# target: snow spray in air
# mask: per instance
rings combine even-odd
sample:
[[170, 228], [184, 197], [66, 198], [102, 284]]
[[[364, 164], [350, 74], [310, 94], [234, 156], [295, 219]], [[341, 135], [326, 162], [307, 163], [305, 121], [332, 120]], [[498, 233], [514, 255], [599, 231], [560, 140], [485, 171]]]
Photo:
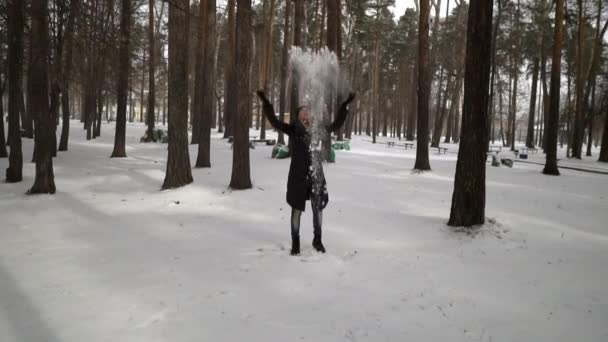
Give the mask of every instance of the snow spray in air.
[[[321, 163], [322, 159], [322, 141], [329, 141], [325, 127], [329, 124], [327, 117], [328, 106], [335, 108], [334, 102], [337, 92], [343, 93], [346, 82], [342, 81], [337, 56], [325, 47], [317, 52], [305, 51], [298, 47], [292, 47], [290, 53], [290, 64], [297, 76], [299, 104], [310, 108], [311, 120], [309, 129], [311, 134], [311, 143], [310, 148], [312, 161], [311, 170], [315, 175], [314, 179], [318, 182], [323, 182]], [[312, 191], [319, 190], [320, 183], [315, 186]], [[292, 113], [293, 116], [299, 113]]]

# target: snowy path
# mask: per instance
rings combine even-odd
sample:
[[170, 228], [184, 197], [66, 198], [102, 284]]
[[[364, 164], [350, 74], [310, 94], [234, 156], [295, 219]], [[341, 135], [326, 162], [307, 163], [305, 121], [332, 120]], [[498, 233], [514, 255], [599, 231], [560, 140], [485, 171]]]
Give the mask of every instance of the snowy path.
[[[331, 202], [324, 214], [324, 235], [329, 254], [321, 255], [311, 251], [312, 217], [308, 211], [303, 218], [303, 256], [289, 257], [289, 209], [284, 200], [288, 160], [270, 160], [270, 147], [260, 146], [252, 151], [253, 190], [236, 192], [226, 189], [230, 177], [231, 151], [225, 140], [212, 139], [212, 169], [193, 169], [194, 184], [178, 190], [158, 192], [164, 176], [166, 145], [137, 143], [144, 130], [138, 123], [127, 126], [127, 159], [110, 159], [113, 142], [112, 125], [105, 125], [102, 139], [86, 142], [79, 123], [73, 122], [70, 150], [55, 159], [57, 195], [28, 197], [22, 195], [33, 182], [34, 165], [26, 162], [24, 183], [0, 185], [0, 342], [194, 341], [599, 341], [608, 341], [608, 176], [564, 170], [561, 177], [542, 176], [538, 165], [516, 164], [514, 168], [488, 168], [487, 215], [493, 219], [475, 239], [452, 231], [445, 226], [449, 213], [456, 154], [431, 155], [432, 173], [412, 174], [415, 150], [390, 149], [355, 139], [352, 152], [338, 152], [338, 163], [326, 167]], [[24, 140], [25, 160], [31, 157], [31, 140]], [[192, 161], [196, 159], [196, 146], [190, 147]], [[8, 161], [0, 158], [0, 169], [5, 170]]]

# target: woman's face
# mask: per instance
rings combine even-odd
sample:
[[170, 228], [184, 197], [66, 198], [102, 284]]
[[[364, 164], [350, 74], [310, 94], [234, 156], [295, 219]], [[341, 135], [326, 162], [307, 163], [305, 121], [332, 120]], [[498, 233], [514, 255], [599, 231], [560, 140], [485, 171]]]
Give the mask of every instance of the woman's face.
[[310, 126], [311, 122], [311, 116], [310, 109], [307, 107], [305, 107], [301, 109], [298, 115], [298, 118], [303, 125], [308, 128]]

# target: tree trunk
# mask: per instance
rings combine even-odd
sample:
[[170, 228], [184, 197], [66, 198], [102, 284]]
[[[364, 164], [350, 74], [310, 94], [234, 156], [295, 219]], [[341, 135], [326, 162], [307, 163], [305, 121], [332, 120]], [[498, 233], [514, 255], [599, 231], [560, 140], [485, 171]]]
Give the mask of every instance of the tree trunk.
[[[274, 17], [275, 7], [275, 0], [270, 0], [270, 4], [265, 25], [264, 26], [266, 30], [263, 40], [265, 44], [263, 57], [264, 73], [262, 76], [263, 91], [268, 92], [271, 82], [272, 84], [273, 46]], [[261, 124], [260, 139], [266, 139], [266, 118], [262, 113], [261, 118]]]
[[251, 37], [252, 17], [251, 0], [242, 0], [237, 3], [236, 34], [236, 65], [237, 83], [238, 115], [235, 119], [234, 124], [234, 134], [233, 153], [232, 174], [230, 184], [231, 189], [248, 189], [252, 187], [250, 176], [249, 137], [249, 124], [251, 121], [250, 104], [251, 100], [250, 85], [251, 55]]
[[31, 70], [30, 66], [32, 62], [32, 50], [30, 47], [33, 45], [31, 33], [31, 28], [30, 31], [29, 39], [28, 56], [28, 66], [26, 76], [26, 84], [25, 91], [26, 95], [24, 109], [21, 113], [21, 124], [23, 132], [20, 133], [23, 137], [31, 139], [34, 137], [34, 133], [32, 112], [31, 79]]
[[0, 158], [7, 158], [8, 154], [6, 148], [5, 132], [4, 121], [4, 107], [3, 103], [4, 89], [6, 87], [1, 84], [0, 85]]
[[459, 70], [457, 73], [456, 79], [455, 90], [452, 97], [450, 108], [450, 112], [448, 118], [448, 127], [444, 143], [451, 143], [452, 139], [456, 140], [458, 135], [456, 129], [457, 131], [457, 124], [455, 123], [459, 109], [460, 105], [460, 100], [462, 89], [463, 82], [462, 79], [462, 74]]
[[556, 0], [556, 6], [554, 32], [553, 49], [552, 60], [550, 92], [549, 115], [546, 128], [546, 162], [543, 173], [550, 175], [559, 175], [559, 171], [557, 165], [557, 145], [559, 117], [560, 97], [561, 73], [561, 59], [563, 35], [564, 7], [564, 0]]
[[603, 162], [608, 162], [608, 112], [605, 116], [604, 121], [604, 127], [602, 136], [602, 140], [600, 153], [598, 161]]
[[417, 118], [417, 62], [415, 61], [411, 67], [410, 75], [409, 88], [409, 93], [404, 95], [409, 97], [409, 107], [407, 119], [406, 132], [406, 140], [413, 141], [414, 137]]
[[191, 170], [188, 146], [188, 74], [189, 12], [183, 9], [189, 9], [189, 0], [173, 0], [169, 5], [169, 40], [168, 97], [169, 124], [168, 131], [168, 154], [165, 178], [161, 189], [177, 188], [189, 184], [193, 181]]
[[430, 7], [429, 0], [420, 0], [420, 7], [418, 53], [418, 112], [416, 158], [414, 170], [430, 170], [429, 155], [429, 107], [431, 79], [429, 63], [429, 17]]
[[191, 125], [192, 129], [191, 144], [199, 144], [200, 140], [201, 124], [201, 120], [203, 113], [203, 105], [205, 69], [205, 59], [207, 20], [207, 0], [199, 0], [199, 14], [197, 18], [197, 25], [195, 25], [196, 49], [195, 48], [194, 85], [190, 105]]
[[584, 75], [584, 64], [583, 60], [584, 52], [584, 12], [583, 0], [577, 0], [578, 9], [577, 22], [577, 42], [575, 59], [575, 65], [577, 66], [576, 75], [576, 82], [575, 86], [576, 92], [575, 103], [575, 112], [573, 133], [572, 140], [572, 157], [579, 159], [582, 159], [582, 146], [584, 130], [584, 126], [583, 111], [584, 107], [583, 103], [584, 99], [584, 86], [585, 82]]
[[[304, 19], [304, 0], [294, 0], [294, 14], [293, 37], [293, 46], [301, 47], [303, 39], [302, 34]], [[292, 67], [291, 82], [290, 105], [290, 122], [293, 123], [297, 120], [297, 110], [299, 106], [299, 76], [297, 70]], [[290, 140], [289, 145], [291, 152], [291, 142]]]
[[155, 51], [154, 17], [154, 0], [149, 0], [148, 7], [149, 5], [148, 14], [148, 46], [149, 50], [148, 67], [148, 93], [146, 113], [146, 118], [147, 130], [145, 136], [145, 142], [156, 141], [154, 137], [155, 115], [155, 67], [156, 59], [154, 58], [156, 54]]
[[511, 147], [512, 152], [515, 148], [515, 139], [516, 123], [517, 103], [517, 99], [518, 91], [517, 93], [518, 86], [519, 74], [519, 70], [516, 61], [516, 66], [514, 72], [514, 74], [511, 103], [511, 111], [509, 117], [509, 140]]
[[[502, 0], [497, 0], [497, 10], [498, 8], [496, 24], [495, 22], [492, 35], [491, 48], [491, 69], [490, 92], [488, 106], [489, 106], [488, 110], [491, 116], [490, 121], [488, 125], [489, 126], [492, 143], [494, 143], [495, 139], [495, 97], [495, 93], [494, 89], [496, 84], [495, 80], [497, 72], [497, 65], [496, 58], [497, 52], [498, 32], [502, 16]], [[502, 108], [498, 109], [502, 111]]]
[[145, 101], [144, 97], [145, 81], [145, 74], [146, 56], [146, 51], [144, 48], [143, 55], [142, 64], [141, 81], [140, 94], [139, 98], [140, 106], [140, 122], [144, 122], [144, 113]]
[[61, 79], [62, 85], [61, 84], [62, 118], [62, 131], [58, 151], [68, 151], [69, 128], [70, 118], [70, 87], [74, 38], [74, 28], [79, 9], [80, 9], [79, 0], [72, 0], [70, 3], [70, 9], [65, 38], [65, 45], [62, 64], [63, 63]]
[[540, 61], [539, 57], [535, 57], [533, 61], [532, 82], [531, 92], [530, 99], [530, 106], [528, 122], [528, 126], [526, 142], [526, 146], [530, 148], [534, 148], [534, 140], [535, 120], [536, 102], [537, 92], [538, 80], [540, 65]]
[[439, 147], [440, 141], [442, 136], [444, 124], [447, 113], [447, 103], [448, 95], [452, 86], [451, 82], [453, 81], [448, 72], [445, 91], [443, 97], [442, 102], [438, 111], [439, 114], [436, 120], [433, 133], [431, 146], [435, 147]]
[[227, 10], [228, 12], [228, 31], [226, 54], [225, 74], [224, 91], [224, 119], [225, 123], [224, 138], [227, 138], [233, 136], [233, 129], [235, 118], [237, 114], [238, 99], [235, 95], [237, 91], [235, 63], [236, 35], [235, 12], [235, 0], [228, 0]]
[[[49, 91], [48, 86], [49, 82], [48, 71], [49, 42], [48, 9], [48, 0], [32, 0], [31, 7], [31, 43], [32, 62], [30, 66], [31, 82], [30, 86], [31, 92], [32, 113], [35, 123], [36, 166], [34, 185], [29, 189], [28, 194], [39, 194], [43, 193], [54, 194], [56, 190], [54, 180], [52, 157], [53, 146], [52, 146], [55, 123], [49, 107]], [[54, 84], [54, 92], [59, 92], [58, 85]], [[59, 95], [53, 97], [56, 102]], [[58, 107], [58, 103], [53, 103], [54, 107]]]
[[[126, 135], [126, 120], [127, 92], [129, 88], [130, 56], [130, 40], [131, 4], [131, 0], [122, 0], [122, 9], [120, 21], [119, 46], [119, 64], [117, 88], [117, 105], [116, 126], [114, 147], [111, 158], [126, 157], [125, 143]], [[132, 109], [132, 102], [130, 108]]]
[[593, 134], [594, 128], [594, 112], [593, 108], [595, 104], [596, 81], [595, 75], [593, 75], [591, 97], [591, 101], [590, 103], [592, 107], [587, 109], [588, 115], [587, 114], [588, 126], [588, 136], [586, 152], [586, 156], [592, 157]]
[[448, 225], [456, 227], [462, 226], [467, 227], [484, 224], [485, 219], [485, 180], [488, 139], [487, 120], [489, 86], [491, 63], [491, 45], [493, 0], [470, 0], [467, 39], [462, 130], [455, 177], [451, 211]]
[[206, 8], [205, 13], [201, 9], [201, 15], [205, 14], [206, 18], [202, 18], [205, 26], [203, 38], [204, 53], [202, 88], [203, 91], [200, 106], [200, 127], [199, 138], [198, 155], [195, 167], [199, 168], [211, 166], [210, 157], [210, 150], [211, 128], [214, 104], [215, 84], [215, 77], [214, 62], [216, 46], [215, 32], [216, 20], [216, 0], [202, 0], [201, 7], [205, 4]]
[[25, 4], [25, 0], [13, 0], [7, 2], [9, 15], [8, 16], [8, 82], [9, 86], [8, 109], [9, 128], [8, 129], [8, 140], [10, 147], [9, 162], [9, 166], [6, 171], [6, 182], [11, 183], [22, 181], [22, 171], [23, 163], [19, 116], [23, 105], [22, 90], [22, 78], [24, 46], [23, 37]]
[[[327, 48], [338, 55], [338, 32], [339, 4], [340, 0], [327, 0]], [[327, 99], [327, 111], [324, 116], [323, 120], [327, 123], [329, 123], [337, 107], [334, 105], [337, 101], [337, 82], [335, 87], [329, 90], [329, 95]], [[322, 155], [324, 161], [330, 161], [331, 147], [331, 134], [327, 134], [323, 136], [322, 147]], [[339, 79], [339, 76], [335, 76]]]
[[[287, 0], [285, 4], [285, 16], [283, 42], [282, 52], [281, 69], [279, 109], [279, 118], [280, 122], [284, 122], [284, 116], [286, 108], [287, 97], [286, 93], [287, 89], [288, 67], [289, 63], [289, 50], [290, 44], [289, 40], [290, 34], [290, 23], [291, 1]], [[278, 133], [278, 144], [285, 144], [284, 135], [280, 130]]]

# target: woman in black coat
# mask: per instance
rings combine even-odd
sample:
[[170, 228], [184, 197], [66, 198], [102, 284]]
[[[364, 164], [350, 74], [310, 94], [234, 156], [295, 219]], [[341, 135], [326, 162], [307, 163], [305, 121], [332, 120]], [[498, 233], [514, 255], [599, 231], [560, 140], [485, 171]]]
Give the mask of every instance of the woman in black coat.
[[[276, 118], [273, 106], [268, 100], [263, 91], [258, 91], [258, 95], [263, 103], [264, 114], [275, 129], [282, 132], [290, 137], [291, 149], [291, 160], [287, 188], [287, 203], [292, 207], [291, 224], [292, 245], [291, 254], [297, 256], [300, 252], [299, 230], [301, 214], [305, 209], [306, 200], [310, 200], [312, 204], [314, 233], [313, 246], [317, 251], [324, 253], [325, 249], [322, 242], [322, 211], [326, 206], [329, 199], [321, 161], [320, 150], [316, 148], [311, 149], [311, 145], [316, 145], [313, 141], [310, 112], [309, 108], [305, 106], [298, 109], [298, 119], [291, 124], [283, 123]], [[345, 122], [348, 114], [348, 104], [356, 97], [352, 92], [346, 101], [341, 104], [335, 120], [332, 124], [320, 128], [321, 132], [314, 133], [329, 134], [341, 128]]]

